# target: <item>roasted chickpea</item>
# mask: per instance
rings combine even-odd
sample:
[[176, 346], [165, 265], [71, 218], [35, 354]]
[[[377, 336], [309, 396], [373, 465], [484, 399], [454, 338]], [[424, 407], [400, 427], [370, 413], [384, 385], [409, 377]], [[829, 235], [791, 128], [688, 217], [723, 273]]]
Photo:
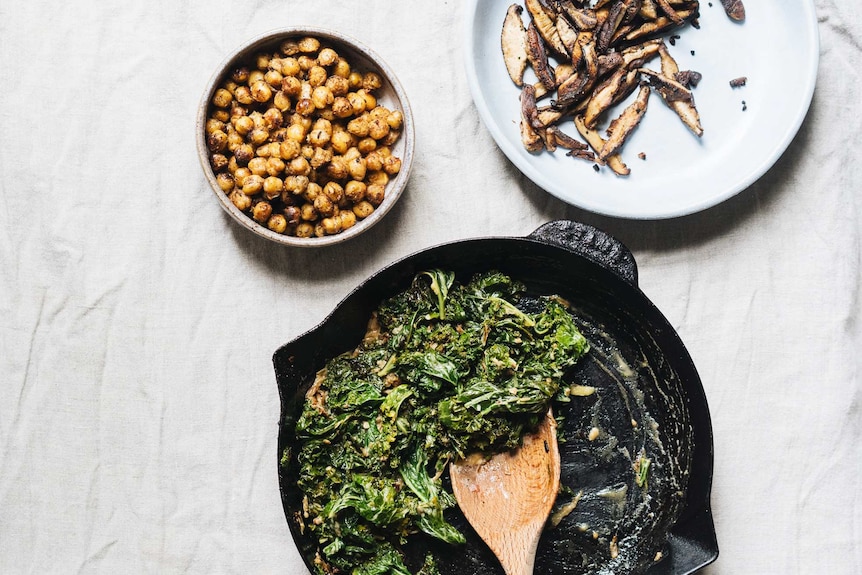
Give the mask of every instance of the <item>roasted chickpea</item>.
[[281, 111], [275, 107], [270, 107], [263, 115], [263, 119], [266, 129], [272, 131], [281, 127], [283, 122], [283, 116]]
[[234, 188], [235, 184], [233, 176], [231, 174], [224, 172], [218, 174], [216, 178], [218, 186], [222, 191], [226, 192], [230, 192]]
[[372, 214], [375, 208], [369, 201], [363, 200], [353, 206], [352, 210], [356, 217], [360, 219], [364, 219]]
[[224, 122], [217, 120], [213, 118], [209, 118], [206, 122], [205, 127], [205, 131], [208, 135], [216, 131], [224, 131], [226, 125]]
[[287, 77], [294, 77], [298, 76], [302, 72], [301, 68], [297, 59], [292, 57], [286, 57], [281, 59], [281, 72], [284, 78], [287, 79]]
[[369, 135], [370, 126], [368, 118], [364, 115], [355, 118], [349, 121], [347, 127], [348, 132], [358, 137], [362, 138]]
[[362, 155], [368, 155], [376, 149], [378, 145], [376, 140], [370, 137], [362, 138], [357, 144], [357, 148]]
[[220, 108], [226, 108], [230, 105], [233, 100], [233, 96], [230, 91], [224, 88], [220, 88], [215, 91], [212, 100], [212, 104]]
[[330, 75], [323, 84], [331, 90], [334, 96], [346, 96], [350, 89], [348, 80], [336, 75]]
[[229, 121], [230, 117], [230, 111], [223, 109], [217, 109], [212, 112], [212, 117], [218, 121], [225, 122]]
[[333, 131], [330, 142], [333, 151], [338, 154], [343, 154], [351, 147], [355, 145], [355, 137], [340, 126], [333, 126]]
[[301, 70], [307, 72], [316, 65], [316, 60], [307, 55], [303, 54], [303, 55], [298, 56], [297, 60]]
[[266, 162], [266, 173], [271, 176], [277, 176], [281, 174], [285, 170], [286, 166], [283, 160], [276, 154], [274, 155], [270, 155]]
[[353, 114], [353, 108], [346, 97], [334, 97], [331, 107], [331, 111], [336, 118], [345, 119], [349, 117]]
[[352, 227], [356, 224], [357, 219], [355, 213], [350, 210], [344, 210], [339, 213], [338, 216], [340, 220], [341, 228], [345, 230]]
[[284, 112], [290, 110], [291, 102], [290, 98], [283, 90], [279, 90], [274, 94], [273, 99], [273, 104], [279, 111]]
[[264, 196], [268, 199], [273, 199], [280, 196], [284, 186], [282, 180], [277, 177], [271, 176], [264, 179], [263, 186], [263, 190]]
[[242, 186], [242, 190], [244, 194], [251, 196], [261, 192], [263, 188], [263, 179], [260, 175], [252, 174], [244, 178]]
[[284, 233], [287, 227], [287, 222], [284, 216], [280, 214], [272, 214], [266, 223], [268, 228], [273, 231], [277, 233]]
[[244, 86], [239, 86], [235, 91], [234, 96], [239, 103], [245, 105], [249, 105], [253, 103], [254, 99], [252, 98], [251, 91], [248, 87]]
[[349, 74], [347, 78], [349, 83], [350, 88], [355, 90], [362, 87], [363, 75], [358, 72], [354, 71]]
[[382, 186], [388, 185], [389, 178], [386, 172], [382, 171], [373, 171], [366, 176], [366, 182], [368, 185], [375, 184]]
[[268, 102], [272, 97], [273, 91], [269, 84], [262, 80], [260, 80], [251, 85], [250, 89], [253, 100], [260, 103]]
[[301, 220], [300, 215], [300, 209], [296, 206], [290, 205], [285, 208], [283, 212], [288, 225], [294, 225], [298, 224]]
[[212, 167], [215, 172], [221, 172], [225, 170], [228, 166], [229, 162], [228, 158], [224, 154], [216, 153], [211, 156], [210, 162]]
[[256, 60], [256, 65], [259, 70], [265, 70], [269, 67], [270, 59], [270, 55], [266, 54], [258, 54]]
[[366, 198], [372, 205], [377, 206], [383, 201], [385, 192], [385, 186], [378, 184], [369, 184], [366, 189]]
[[296, 236], [302, 238], [311, 238], [314, 234], [314, 227], [311, 223], [307, 222], [302, 222], [297, 225], [296, 230]]
[[332, 71], [334, 75], [347, 79], [351, 73], [351, 67], [348, 61], [344, 57], [339, 57], [334, 66]]
[[344, 197], [354, 204], [361, 201], [365, 198], [366, 184], [360, 181], [352, 180], [347, 182], [344, 188]]
[[263, 144], [268, 141], [270, 135], [268, 130], [261, 128], [255, 128], [249, 133], [247, 137], [250, 143], [254, 145], [259, 146]]
[[316, 170], [330, 162], [333, 156], [331, 149], [322, 147], [315, 147], [313, 155], [309, 160], [310, 165]]
[[361, 89], [356, 92], [362, 96], [365, 101], [365, 106], [366, 110], [373, 110], [377, 105], [377, 99], [371, 93], [363, 89]]
[[316, 87], [312, 93], [311, 100], [317, 109], [323, 109], [332, 104], [334, 100], [334, 96], [329, 88], [321, 85]]
[[301, 96], [303, 83], [298, 77], [288, 76], [283, 79], [281, 89], [288, 97], [297, 98]]
[[320, 224], [323, 228], [327, 236], [328, 235], [334, 235], [342, 231], [341, 217], [327, 217], [321, 220]]
[[285, 178], [284, 183], [284, 189], [294, 195], [298, 195], [304, 193], [309, 185], [309, 180], [306, 176], [292, 175]]
[[347, 94], [347, 98], [352, 108], [354, 115], [359, 115], [366, 111], [366, 101], [364, 97], [360, 94], [356, 92], [351, 92]]
[[314, 200], [313, 206], [317, 212], [319, 214], [323, 216], [331, 216], [335, 210], [335, 203], [324, 194], [319, 194]]
[[323, 192], [325, 196], [329, 198], [332, 202], [336, 204], [340, 202], [344, 196], [344, 190], [342, 186], [335, 182], [331, 181], [326, 183], [323, 187]]
[[401, 159], [395, 156], [387, 156], [384, 160], [383, 165], [383, 169], [386, 174], [393, 175], [397, 174], [400, 171], [402, 163]]
[[347, 178], [349, 174], [348, 163], [344, 156], [334, 156], [327, 167], [326, 172], [329, 177], [338, 180]]
[[242, 211], [244, 211], [250, 208], [252, 202], [251, 198], [239, 190], [236, 190], [230, 193], [229, 198], [236, 207]]
[[366, 167], [365, 160], [360, 156], [348, 160], [348, 170], [352, 179], [360, 181], [364, 179], [366, 174]]
[[250, 70], [249, 78], [247, 83], [250, 87], [257, 82], [264, 80], [264, 72], [260, 69]]
[[235, 156], [231, 155], [228, 160], [228, 164], [227, 168], [228, 172], [235, 176], [236, 171], [239, 169], [239, 165], [236, 160]]
[[388, 124], [385, 120], [378, 118], [372, 118], [368, 123], [368, 135], [376, 140], [380, 140], [388, 134], [390, 129]]
[[284, 41], [280, 46], [280, 52], [286, 56], [296, 55], [299, 51], [299, 46], [297, 41], [293, 39], [289, 39]]
[[309, 116], [315, 111], [316, 107], [313, 102], [310, 98], [300, 98], [297, 103], [295, 107], [296, 111], [300, 114], [304, 116]]
[[299, 175], [308, 176], [311, 170], [308, 160], [301, 156], [299, 156], [291, 160], [287, 166], [287, 170], [290, 174], [295, 175]]
[[289, 138], [279, 143], [279, 156], [284, 160], [290, 160], [298, 156], [300, 152], [300, 145], [299, 141], [289, 136], [287, 137]]
[[338, 61], [339, 57], [337, 53], [333, 49], [329, 47], [324, 47], [318, 54], [318, 63], [322, 66], [330, 66], [334, 64]]
[[267, 173], [266, 167], [267, 159], [260, 157], [255, 157], [248, 162], [247, 166], [251, 173], [257, 175], [262, 176]]
[[301, 219], [308, 222], [315, 221], [318, 219], [318, 213], [313, 204], [307, 203], [300, 206], [300, 215]]
[[228, 142], [228, 136], [223, 130], [218, 130], [208, 135], [207, 140], [208, 149], [212, 152], [220, 152], [226, 149]]
[[370, 152], [365, 156], [366, 168], [373, 171], [378, 171], [383, 169], [383, 164], [384, 156], [381, 151], [381, 147]]
[[317, 52], [320, 48], [320, 42], [317, 38], [310, 36], [299, 39], [298, 46], [299, 51], [307, 53]]
[[239, 146], [234, 153], [234, 156], [239, 164], [245, 166], [255, 155], [254, 148], [249, 144], [244, 144]]
[[264, 81], [268, 84], [274, 89], [278, 90], [281, 86], [283, 78], [282, 74], [278, 71], [271, 69], [265, 73], [264, 77]]
[[231, 73], [231, 79], [238, 84], [242, 84], [247, 83], [249, 75], [249, 71], [247, 67], [242, 66], [234, 69]]
[[242, 187], [246, 178], [252, 173], [245, 167], [241, 167], [236, 169], [233, 173], [234, 179], [237, 186]]
[[263, 200], [256, 203], [252, 206], [252, 218], [259, 223], [264, 223], [268, 220], [272, 213], [272, 205], [268, 202]]
[[382, 80], [380, 76], [375, 72], [370, 71], [363, 74], [362, 85], [363, 89], [369, 91], [373, 91], [379, 89], [382, 85]]
[[398, 110], [394, 110], [389, 112], [388, 116], [386, 117], [386, 121], [390, 128], [394, 130], [400, 130], [403, 123], [403, 116], [402, 112]]
[[331, 122], [321, 119], [316, 121], [311, 131], [308, 135], [308, 142], [315, 146], [323, 146], [330, 142], [333, 130]]
[[252, 119], [248, 116], [241, 116], [235, 118], [232, 124], [233, 124], [234, 128], [240, 135], [244, 136], [250, 132], [254, 127], [254, 123]]

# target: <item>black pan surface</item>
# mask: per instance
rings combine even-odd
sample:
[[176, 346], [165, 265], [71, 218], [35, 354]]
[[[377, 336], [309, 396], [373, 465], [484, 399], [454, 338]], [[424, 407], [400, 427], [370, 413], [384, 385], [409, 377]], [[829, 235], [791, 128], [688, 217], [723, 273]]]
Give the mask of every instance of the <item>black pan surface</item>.
[[[319, 326], [281, 347], [273, 358], [281, 402], [278, 448], [280, 486], [286, 519], [302, 556], [313, 573], [314, 541], [300, 529], [301, 495], [295, 486], [294, 431], [305, 393], [317, 370], [330, 358], [357, 346], [371, 313], [383, 299], [407, 288], [417, 272], [433, 268], [453, 270], [462, 282], [476, 272], [495, 269], [521, 280], [533, 295], [559, 294], [570, 302], [581, 331], [589, 339], [592, 349], [569, 376], [572, 381], [597, 388], [596, 393], [554, 409], [564, 418], [560, 430], [563, 488], [551, 517], [560, 522], [544, 531], [537, 554], [536, 574], [614, 574], [685, 575], [713, 562], [719, 553], [709, 503], [712, 472], [712, 432], [706, 400], [698, 374], [685, 347], [666, 319], [637, 287], [637, 268], [630, 252], [619, 241], [587, 225], [563, 220], [546, 224], [525, 238], [482, 238], [449, 243], [413, 254], [379, 271], [351, 293]], [[414, 536], [405, 549], [407, 566], [418, 568], [429, 549], [434, 554], [443, 575], [501, 575], [503, 571], [492, 554], [455, 507], [446, 517], [467, 536], [467, 545], [458, 548], [423, 536]], [[638, 485], [632, 466], [639, 456], [651, 459], [647, 483]]]

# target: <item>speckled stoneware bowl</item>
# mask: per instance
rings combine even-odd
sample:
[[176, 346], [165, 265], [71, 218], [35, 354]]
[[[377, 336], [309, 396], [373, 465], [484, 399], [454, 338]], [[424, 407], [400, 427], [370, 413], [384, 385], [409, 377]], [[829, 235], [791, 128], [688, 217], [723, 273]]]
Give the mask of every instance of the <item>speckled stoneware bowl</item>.
[[[301, 247], [319, 247], [341, 243], [354, 237], [369, 229], [384, 217], [401, 197], [409, 177], [413, 161], [415, 140], [413, 117], [405, 91], [390, 67], [371, 49], [354, 39], [329, 29], [303, 26], [299, 26], [270, 31], [247, 42], [229, 54], [212, 76], [205, 89], [197, 111], [196, 136], [199, 160], [209, 185], [222, 208], [241, 226], [260, 236], [280, 244]], [[263, 51], [275, 51], [282, 42], [291, 38], [300, 38], [313, 35], [348, 60], [353, 70], [374, 71], [380, 75], [383, 85], [374, 92], [379, 104], [391, 109], [400, 110], [403, 116], [402, 134], [391, 148], [393, 155], [401, 159], [402, 163], [399, 173], [391, 177], [386, 187], [385, 198], [373, 213], [353, 226], [337, 234], [320, 237], [303, 238], [277, 233], [258, 223], [235, 206], [217, 184], [216, 175], [211, 165], [205, 129], [213, 95], [226, 75], [240, 63]]]

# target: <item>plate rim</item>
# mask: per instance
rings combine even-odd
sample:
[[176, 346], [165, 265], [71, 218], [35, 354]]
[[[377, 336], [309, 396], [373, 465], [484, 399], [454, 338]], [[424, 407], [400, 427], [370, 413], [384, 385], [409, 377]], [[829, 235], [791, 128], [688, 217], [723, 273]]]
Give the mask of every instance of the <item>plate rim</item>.
[[622, 219], [641, 220], [655, 220], [670, 219], [698, 213], [721, 203], [747, 189], [769, 171], [786, 151], [798, 133], [809, 111], [816, 87], [820, 56], [820, 40], [819, 25], [814, 0], [797, 0], [803, 13], [800, 17], [811, 38], [811, 45], [800, 69], [805, 71], [802, 85], [804, 89], [797, 92], [802, 96], [797, 101], [792, 121], [787, 124], [784, 131], [761, 161], [743, 177], [728, 185], [724, 191], [701, 200], [670, 208], [634, 211], [569, 197], [559, 192], [555, 183], [549, 180], [530, 162], [524, 159], [521, 151], [511, 144], [504, 134], [486, 102], [485, 95], [479, 85], [474, 46], [475, 38], [473, 33], [479, 5], [490, 0], [467, 0], [464, 5], [464, 14], [462, 18], [462, 35], [465, 72], [473, 102], [485, 127], [490, 133], [496, 145], [516, 168], [541, 189], [567, 204], [598, 214]]

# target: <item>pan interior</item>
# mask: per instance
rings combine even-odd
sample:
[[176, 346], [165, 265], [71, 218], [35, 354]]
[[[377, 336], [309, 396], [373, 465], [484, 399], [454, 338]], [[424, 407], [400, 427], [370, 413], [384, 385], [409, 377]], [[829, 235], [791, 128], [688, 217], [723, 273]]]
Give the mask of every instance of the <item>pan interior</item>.
[[[320, 327], [276, 353], [276, 369], [282, 394], [283, 414], [279, 444], [283, 456], [280, 476], [286, 513], [298, 546], [310, 568], [314, 560], [314, 542], [299, 530], [295, 515], [301, 508], [301, 495], [294, 489], [296, 466], [291, 456], [292, 429], [308, 384], [327, 358], [356, 346], [370, 312], [383, 299], [405, 288], [416, 272], [433, 267], [453, 269], [461, 282], [477, 271], [497, 269], [525, 283], [532, 295], [558, 294], [570, 302], [578, 325], [591, 344], [591, 350], [567, 376], [569, 382], [595, 388], [594, 393], [554, 407], [561, 420], [559, 429], [563, 487], [551, 516], [555, 524], [544, 531], [537, 555], [536, 572], [562, 574], [660, 572], [670, 554], [668, 532], [683, 512], [695, 441], [682, 380], [667, 356], [667, 326], [663, 321], [656, 324], [651, 304], [645, 314], [641, 293], [579, 258], [562, 256], [557, 248], [529, 243], [491, 242], [483, 246], [469, 245], [451, 252], [446, 246], [417, 255], [382, 271], [360, 287]], [[456, 507], [446, 518], [467, 536], [467, 545], [457, 548], [421, 535], [412, 537], [405, 548], [407, 566], [416, 573], [430, 550], [443, 574], [502, 574], [495, 557], [470, 527]]]

